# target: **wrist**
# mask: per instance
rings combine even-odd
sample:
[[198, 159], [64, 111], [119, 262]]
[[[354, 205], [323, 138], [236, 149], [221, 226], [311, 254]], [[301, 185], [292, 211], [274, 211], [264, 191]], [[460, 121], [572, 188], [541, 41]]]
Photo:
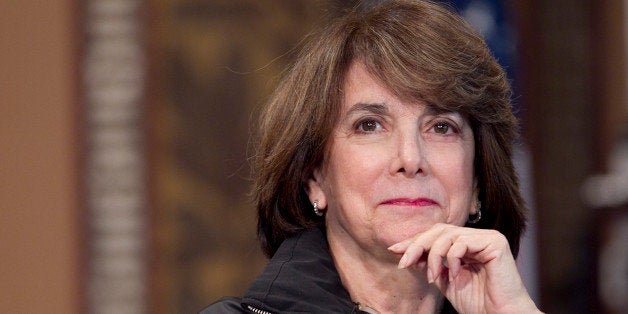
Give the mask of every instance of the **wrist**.
[[526, 295], [526, 297], [516, 303], [512, 309], [514, 311], [506, 311], [503, 313], [519, 313], [523, 314], [538, 313], [543, 313], [543, 312], [539, 310], [534, 302], [530, 297]]
[[519, 313], [523, 314], [538, 313], [544, 313], [539, 310], [534, 302], [531, 297], [526, 293], [518, 297], [511, 299], [511, 301], [498, 308], [494, 308], [496, 313]]

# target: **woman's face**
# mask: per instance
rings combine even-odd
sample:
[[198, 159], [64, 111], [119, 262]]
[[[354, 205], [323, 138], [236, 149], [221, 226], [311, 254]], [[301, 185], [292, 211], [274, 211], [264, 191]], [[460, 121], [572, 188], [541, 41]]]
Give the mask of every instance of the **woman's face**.
[[310, 180], [308, 193], [311, 201], [318, 201], [319, 208], [325, 208], [328, 238], [332, 241], [336, 241], [348, 249], [352, 248], [372, 253], [385, 251], [388, 246], [406, 239], [429, 228], [437, 222], [464, 225], [475, 201], [475, 184], [473, 168], [474, 154], [474, 142], [473, 133], [466, 118], [456, 112], [439, 112], [422, 102], [412, 103], [402, 101], [373, 79], [360, 62], [354, 62], [349, 69], [344, 85], [344, 95], [340, 119], [332, 134], [330, 150], [323, 166], [315, 171], [314, 178]]

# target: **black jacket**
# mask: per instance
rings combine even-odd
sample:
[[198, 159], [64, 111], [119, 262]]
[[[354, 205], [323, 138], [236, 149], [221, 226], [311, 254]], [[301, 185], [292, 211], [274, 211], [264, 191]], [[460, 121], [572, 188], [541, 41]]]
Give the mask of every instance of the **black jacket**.
[[359, 305], [352, 302], [348, 293], [343, 286], [332, 259], [324, 232], [317, 228], [304, 231], [293, 237], [284, 241], [263, 271], [252, 283], [245, 295], [241, 298], [231, 297], [222, 298], [200, 312], [203, 314], [216, 313], [320, 313], [360, 313]]

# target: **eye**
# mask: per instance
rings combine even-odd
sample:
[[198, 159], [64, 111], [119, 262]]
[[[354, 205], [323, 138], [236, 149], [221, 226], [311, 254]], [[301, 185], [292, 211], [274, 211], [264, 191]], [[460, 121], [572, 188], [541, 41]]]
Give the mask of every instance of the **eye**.
[[363, 120], [359, 122], [357, 126], [357, 130], [361, 132], [367, 132], [365, 133], [375, 132], [382, 129], [382, 127], [380, 123], [372, 119], [366, 119], [368, 120]]
[[452, 133], [458, 133], [458, 129], [455, 125], [450, 122], [444, 121], [438, 121], [434, 123], [432, 127], [432, 131], [437, 134], [444, 135], [448, 135]]
[[440, 134], [447, 134], [450, 128], [449, 124], [441, 122], [437, 122], [433, 127], [434, 132]]

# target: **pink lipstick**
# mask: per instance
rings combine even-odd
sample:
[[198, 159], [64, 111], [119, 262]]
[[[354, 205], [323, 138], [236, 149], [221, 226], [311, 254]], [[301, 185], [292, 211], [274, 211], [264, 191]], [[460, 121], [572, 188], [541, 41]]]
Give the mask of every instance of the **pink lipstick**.
[[390, 199], [385, 201], [380, 204], [385, 205], [408, 206], [415, 206], [419, 207], [426, 206], [434, 206], [439, 204], [435, 201], [431, 199], [427, 198], [418, 198], [414, 199], [406, 198], [396, 198], [394, 199]]

